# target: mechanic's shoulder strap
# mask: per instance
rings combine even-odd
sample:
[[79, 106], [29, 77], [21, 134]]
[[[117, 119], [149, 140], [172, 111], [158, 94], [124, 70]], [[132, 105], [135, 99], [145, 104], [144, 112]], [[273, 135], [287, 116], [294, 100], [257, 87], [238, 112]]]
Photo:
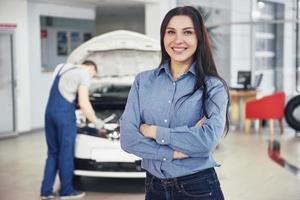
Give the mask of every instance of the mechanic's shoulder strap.
[[64, 68], [65, 64], [64, 62], [59, 70], [58, 69], [57, 75], [59, 75], [63, 68]]
[[[74, 66], [66, 70], [60, 74], [59, 75], [61, 76], [67, 72], [71, 70], [77, 69], [79, 67]], [[61, 68], [62, 69], [65, 65]], [[61, 70], [60, 69], [60, 71], [61, 71]], [[59, 71], [59, 73], [60, 73], [60, 72]]]

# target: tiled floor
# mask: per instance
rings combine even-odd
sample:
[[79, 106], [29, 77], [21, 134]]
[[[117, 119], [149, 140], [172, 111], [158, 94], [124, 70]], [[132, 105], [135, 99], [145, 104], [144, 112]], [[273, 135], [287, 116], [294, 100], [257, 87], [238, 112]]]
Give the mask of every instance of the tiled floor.
[[[267, 150], [268, 146], [268, 134], [245, 134], [234, 132], [230, 132], [227, 137], [223, 139], [222, 143], [219, 148], [215, 152], [215, 158], [222, 166], [217, 170], [225, 196], [227, 200], [300, 200], [300, 178], [294, 175], [284, 168], [272, 161], [268, 156]], [[39, 199], [39, 191], [46, 151], [43, 132], [33, 132], [35, 133], [24, 134], [17, 137], [4, 139], [0, 139], [0, 200], [35, 200]], [[87, 196], [82, 199], [89, 200], [140, 200], [144, 199], [144, 191], [143, 180], [112, 179], [85, 178], [76, 184], [77, 187], [87, 192]], [[281, 155], [288, 161], [296, 166], [300, 167], [300, 137], [296, 138], [291, 130], [286, 129], [285, 134], [282, 136], [275, 134], [276, 138], [281, 142]]]

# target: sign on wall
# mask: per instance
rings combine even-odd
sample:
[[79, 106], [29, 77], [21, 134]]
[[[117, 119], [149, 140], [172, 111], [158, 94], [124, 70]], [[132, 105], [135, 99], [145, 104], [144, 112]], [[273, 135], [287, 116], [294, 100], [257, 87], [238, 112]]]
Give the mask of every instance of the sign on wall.
[[14, 29], [18, 26], [16, 24], [12, 23], [0, 23], [0, 29]]

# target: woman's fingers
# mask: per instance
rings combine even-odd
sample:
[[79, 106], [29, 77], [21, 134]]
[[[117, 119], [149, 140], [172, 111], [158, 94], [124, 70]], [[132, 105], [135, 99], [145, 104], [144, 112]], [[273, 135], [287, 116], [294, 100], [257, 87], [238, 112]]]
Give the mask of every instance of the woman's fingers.
[[206, 119], [205, 115], [204, 117], [203, 117], [197, 122], [195, 126], [202, 126], [204, 123]]
[[188, 157], [186, 154], [179, 151], [174, 151], [173, 155], [173, 159], [183, 159]]

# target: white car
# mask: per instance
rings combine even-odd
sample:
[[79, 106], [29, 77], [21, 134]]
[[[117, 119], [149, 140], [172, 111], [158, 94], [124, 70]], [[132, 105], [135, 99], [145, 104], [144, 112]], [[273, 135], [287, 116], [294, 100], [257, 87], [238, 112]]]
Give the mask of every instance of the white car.
[[120, 135], [118, 121], [125, 108], [127, 97], [132, 83], [136, 74], [144, 70], [150, 69], [158, 65], [160, 60], [160, 46], [158, 41], [138, 33], [127, 31], [116, 31], [98, 36], [81, 45], [71, 53], [68, 59], [69, 63], [80, 63], [84, 60], [91, 60], [98, 64], [99, 78], [91, 84], [90, 99], [98, 117], [105, 120], [104, 133], [97, 131], [92, 124], [88, 123], [79, 109], [77, 112], [77, 124], [78, 132], [76, 140], [75, 153], [75, 169], [74, 174], [78, 176], [103, 177], [132, 178], [145, 178], [145, 173], [141, 166], [141, 159], [133, 154], [130, 154], [122, 150], [119, 141]]

